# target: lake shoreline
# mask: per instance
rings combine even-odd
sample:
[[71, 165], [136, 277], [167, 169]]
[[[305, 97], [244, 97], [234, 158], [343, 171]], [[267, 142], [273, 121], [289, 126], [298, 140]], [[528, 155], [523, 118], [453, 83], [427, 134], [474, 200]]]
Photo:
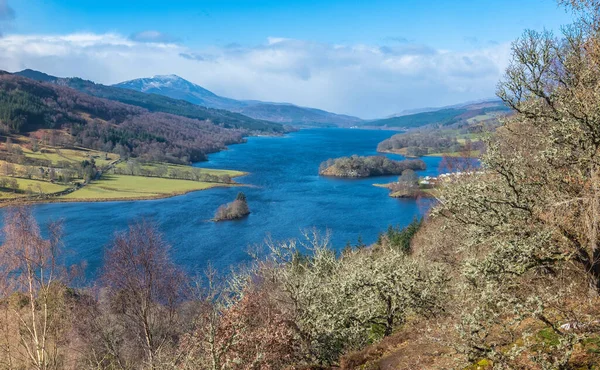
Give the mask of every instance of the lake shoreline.
[[428, 154], [421, 156], [410, 156], [406, 154], [406, 148], [401, 148], [396, 150], [390, 149], [392, 150], [377, 150], [378, 153], [386, 154], [390, 154], [401, 155], [407, 158], [413, 159], [425, 157], [438, 157], [436, 158], [450, 157], [476, 158], [480, 157], [480, 151], [476, 150], [470, 152], [468, 157], [464, 157], [464, 153], [460, 152], [436, 153]]
[[371, 185], [375, 187], [388, 189], [388, 197], [399, 199], [411, 199], [432, 198], [436, 198], [436, 196], [431, 192], [435, 189], [415, 189], [409, 192], [395, 191], [395, 193], [392, 189], [392, 183], [376, 183]]
[[132, 202], [163, 199], [171, 198], [191, 193], [204, 191], [217, 188], [245, 187], [245, 184], [237, 183], [231, 184], [221, 184], [202, 189], [197, 189], [167, 194], [145, 196], [126, 198], [101, 198], [79, 199], [74, 199], [58, 198], [52, 199], [48, 198], [44, 199], [24, 199], [12, 200], [4, 202], [0, 202], [0, 208], [15, 207], [46, 204], [69, 203], [93, 203], [116, 202]]
[[[79, 196], [74, 193], [70, 197], [89, 197], [83, 201], [55, 199], [21, 199], [20, 203], [32, 204], [32, 211], [40, 225], [46, 225], [56, 219], [64, 220], [66, 238], [65, 247], [76, 251], [67, 258], [70, 264], [85, 260], [88, 266], [85, 273], [86, 278], [94, 278], [102, 264], [103, 249], [115, 232], [122, 230], [134, 219], [149, 218], [156, 222], [164, 233], [167, 242], [178, 246], [173, 255], [185, 268], [194, 271], [204, 268], [209, 261], [220, 271], [227, 271], [232, 264], [248, 262], [247, 248], [262, 244], [268, 235], [275, 240], [302, 238], [302, 230], [315, 228], [323, 232], [331, 229], [331, 244], [340, 251], [348, 241], [356, 241], [359, 234], [366, 243], [374, 243], [378, 234], [390, 225], [405, 225], [423, 212], [423, 206], [412, 199], [392, 199], [371, 185], [375, 182], [392, 182], [397, 176], [383, 177], [379, 179], [323, 177], [318, 175], [318, 165], [329, 158], [345, 157], [355, 154], [367, 156], [376, 155], [376, 145], [394, 133], [380, 130], [320, 129], [303, 129], [285, 136], [275, 137], [250, 137], [247, 143], [229, 146], [229, 150], [210, 154], [208, 161], [193, 163], [205, 174], [232, 174], [233, 172], [213, 172], [213, 170], [245, 170], [247, 176], [234, 179], [241, 187], [221, 187], [212, 191], [196, 191], [180, 196], [178, 191], [194, 184], [170, 186], [153, 181], [149, 184], [140, 183], [143, 179], [129, 178], [103, 181]], [[234, 200], [238, 191], [243, 191], [248, 199], [252, 214], [248, 217], [228, 222], [210, 222], [219, 206]], [[96, 191], [98, 187], [130, 190], [130, 196], [142, 196], [135, 199], [106, 199], [116, 194], [110, 191]], [[423, 158], [427, 163], [427, 170], [418, 173], [422, 176], [437, 176], [439, 160]], [[160, 191], [170, 193], [159, 197], [152, 194]], [[142, 169], [157, 170], [140, 163]], [[3, 204], [7, 207], [18, 205], [14, 202]], [[185, 171], [183, 166], [168, 167]], [[370, 207], [371, 211], [367, 213], [360, 211]]]

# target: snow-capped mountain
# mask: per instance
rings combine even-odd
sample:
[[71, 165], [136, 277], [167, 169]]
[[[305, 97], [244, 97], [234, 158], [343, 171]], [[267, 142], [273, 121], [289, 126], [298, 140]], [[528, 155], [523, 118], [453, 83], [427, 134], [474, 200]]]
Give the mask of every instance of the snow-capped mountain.
[[317, 109], [302, 107], [287, 103], [278, 103], [244, 100], [237, 100], [219, 96], [204, 88], [175, 75], [160, 75], [149, 78], [142, 78], [123, 82], [112, 86], [148, 93], [158, 94], [177, 99], [185, 100], [192, 103], [206, 107], [223, 109], [243, 114], [252, 118], [282, 123], [313, 125], [352, 126], [362, 121], [358, 118], [344, 115], [340, 115]]
[[120, 83], [112, 86], [134, 90], [146, 93], [153, 93], [187, 101], [195, 104], [213, 108], [232, 110], [248, 105], [245, 103], [237, 100], [221, 97], [202, 87], [192, 83], [176, 75], [158, 75], [151, 78], [141, 78]]

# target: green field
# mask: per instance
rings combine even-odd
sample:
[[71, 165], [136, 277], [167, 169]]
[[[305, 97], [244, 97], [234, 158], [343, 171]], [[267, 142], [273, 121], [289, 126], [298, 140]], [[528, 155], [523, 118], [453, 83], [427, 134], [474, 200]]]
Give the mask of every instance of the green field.
[[[162, 163], [134, 163], [135, 177], [127, 173], [129, 165], [127, 162], [116, 163], [116, 167], [122, 170], [121, 174], [110, 174], [105, 172], [100, 180], [96, 180], [71, 193], [57, 197], [45, 198], [46, 201], [58, 200], [71, 201], [93, 201], [161, 198], [219, 186], [235, 186], [227, 177], [231, 178], [246, 175], [243, 171], [197, 168], [191, 166]], [[5, 161], [0, 161], [0, 167], [6, 175], [14, 174], [23, 178], [14, 178], [19, 185], [17, 190], [7, 189], [0, 190], [0, 200], [25, 199], [30, 195], [44, 194], [48, 195], [61, 192], [75, 186], [76, 181], [81, 183], [81, 175], [72, 178], [70, 185], [59, 185], [48, 181], [48, 168], [53, 167], [59, 169], [64, 168], [77, 169], [83, 161], [93, 159], [98, 169], [119, 160], [120, 155], [82, 148], [61, 148], [40, 145], [40, 149], [33, 153], [28, 137], [13, 137], [13, 145], [20, 147], [24, 156], [31, 159], [46, 160], [46, 165], [26, 165], [13, 163], [10, 171]], [[163, 177], [138, 176], [144, 174], [143, 170], [156, 173]], [[43, 168], [47, 172], [40, 174], [38, 168]], [[33, 197], [32, 200], [40, 201], [39, 197]], [[12, 187], [9, 183], [7, 187]]]
[[60, 198], [62, 199], [88, 201], [98, 200], [127, 199], [145, 199], [166, 197], [219, 186], [233, 186], [224, 184], [160, 178], [122, 175], [105, 175], [99, 180], [95, 181], [81, 189]]
[[119, 155], [112, 153], [108, 153], [85, 149], [59, 149], [43, 147], [38, 152], [34, 152], [25, 147], [22, 147], [24, 155], [31, 158], [50, 160], [54, 166], [60, 161], [75, 162], [81, 162], [93, 158], [97, 166], [104, 166], [113, 161], [119, 159]]
[[[57, 184], [52, 183], [47, 181], [42, 181], [18, 178], [15, 179], [19, 185], [19, 193], [10, 190], [4, 191], [0, 191], [0, 199], [9, 199], [18, 198], [22, 197], [27, 196], [27, 191], [30, 190], [35, 194], [39, 194], [41, 190], [42, 194], [50, 194], [60, 192], [68, 189], [68, 186]], [[2, 178], [13, 179], [10, 177], [0, 176]]]
[[467, 119], [467, 123], [472, 124], [485, 121], [490, 120], [497, 118], [502, 115], [497, 112], [490, 112], [482, 114]]

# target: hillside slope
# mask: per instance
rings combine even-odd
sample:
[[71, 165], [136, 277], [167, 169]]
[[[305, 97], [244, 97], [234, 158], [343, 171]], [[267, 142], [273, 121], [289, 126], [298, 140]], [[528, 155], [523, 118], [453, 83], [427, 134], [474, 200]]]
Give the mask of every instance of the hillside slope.
[[213, 123], [228, 128], [236, 128], [271, 133], [282, 133], [287, 131], [281, 124], [254, 119], [241, 114], [219, 109], [206, 108], [183, 100], [179, 100], [156, 94], [149, 94], [121, 88], [99, 84], [79, 78], [60, 78], [29, 69], [14, 73], [17, 75], [72, 88], [79, 91], [90, 95], [144, 108], [151, 112], [159, 112], [168, 113], [199, 120], [209, 120]]
[[202, 106], [227, 110], [240, 113], [252, 118], [274, 122], [293, 124], [316, 125], [353, 126], [362, 121], [360, 118], [337, 114], [317, 109], [297, 106], [293, 104], [238, 100], [222, 97], [200, 86], [175, 75], [163, 75], [126, 81], [112, 86], [137, 91], [162, 95], [177, 99], [181, 99]]
[[[41, 129], [54, 130], [64, 145], [76, 145], [107, 152], [113, 151], [153, 160], [184, 163], [205, 159], [207, 153], [224, 149], [227, 144], [243, 142], [243, 135], [249, 134], [249, 130], [230, 128], [213, 124], [209, 119], [203, 120], [188, 118], [166, 113], [155, 113], [140, 107], [95, 97], [64, 86], [37, 81], [4, 72], [0, 74], [0, 130], [5, 134], [22, 134]], [[96, 86], [86, 83], [83, 86]], [[101, 86], [99, 91], [105, 91]]]
[[489, 120], [496, 120], [498, 117], [510, 114], [511, 110], [501, 102], [496, 100], [487, 101], [442, 108], [435, 110], [429, 110], [430, 108], [423, 112], [401, 115], [373, 121], [365, 122], [365, 126], [371, 127], [398, 128], [406, 129], [420, 127], [428, 125], [447, 126], [457, 126], [459, 127]]

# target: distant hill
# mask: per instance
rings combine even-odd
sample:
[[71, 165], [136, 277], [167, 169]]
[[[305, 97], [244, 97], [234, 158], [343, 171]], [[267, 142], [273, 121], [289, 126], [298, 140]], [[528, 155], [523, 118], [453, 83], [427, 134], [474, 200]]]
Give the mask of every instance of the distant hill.
[[314, 125], [318, 124], [320, 126], [326, 125], [348, 127], [360, 124], [363, 121], [355, 117], [331, 113], [326, 111], [313, 108], [309, 108], [301, 107], [289, 104], [263, 103], [258, 103], [241, 108], [237, 111], [252, 118], [267, 120], [275, 122], [286, 123]]
[[16, 73], [15, 74], [35, 80], [45, 82], [54, 82], [58, 80], [60, 78], [53, 76], [52, 76], [42, 72], [29, 69], [27, 69]]
[[403, 114], [387, 118], [365, 122], [364, 126], [372, 127], [393, 128], [402, 128], [406, 129], [420, 127], [429, 125], [446, 126], [463, 126], [493, 120], [497, 120], [498, 117], [510, 114], [512, 111], [499, 100], [488, 100], [462, 104], [449, 107], [439, 108], [425, 108], [420, 112], [412, 114]]
[[315, 125], [319, 126], [328, 125], [347, 127], [356, 125], [363, 121], [359, 118], [345, 115], [341, 115], [317, 109], [302, 107], [286, 103], [278, 103], [244, 100], [237, 100], [219, 96], [204, 88], [175, 75], [163, 75], [150, 78], [142, 78], [123, 82], [112, 86], [141, 92], [158, 94], [177, 99], [181, 99], [205, 107], [224, 109], [242, 114], [252, 118], [274, 122], [301, 125]]
[[281, 124], [267, 121], [254, 119], [243, 115], [225, 110], [204, 107], [182, 100], [170, 98], [162, 95], [146, 93], [110, 86], [99, 84], [79, 78], [62, 78], [51, 76], [41, 72], [30, 70], [24, 70], [14, 74], [40, 81], [68, 87], [90, 95], [144, 108], [151, 112], [159, 112], [168, 113], [199, 120], [209, 120], [213, 123], [228, 128], [238, 128], [254, 131], [278, 133], [287, 131]]

